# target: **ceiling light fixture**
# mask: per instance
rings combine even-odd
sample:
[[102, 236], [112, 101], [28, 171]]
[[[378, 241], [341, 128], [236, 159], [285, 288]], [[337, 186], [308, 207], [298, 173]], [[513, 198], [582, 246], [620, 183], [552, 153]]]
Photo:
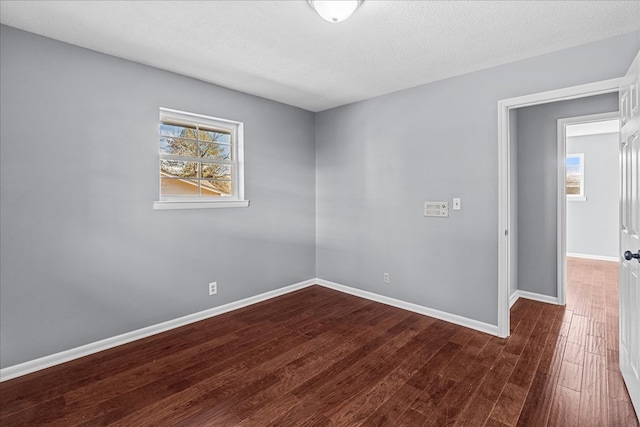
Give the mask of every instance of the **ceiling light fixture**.
[[317, 12], [320, 17], [330, 22], [335, 23], [343, 21], [349, 18], [361, 4], [363, 0], [308, 0], [309, 5]]

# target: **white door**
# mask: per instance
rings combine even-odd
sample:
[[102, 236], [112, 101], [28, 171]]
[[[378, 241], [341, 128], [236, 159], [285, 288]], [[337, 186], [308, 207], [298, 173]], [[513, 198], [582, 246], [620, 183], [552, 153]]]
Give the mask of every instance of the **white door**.
[[640, 52], [628, 71], [620, 90], [620, 104], [621, 124], [620, 141], [621, 203], [620, 237], [621, 255], [619, 292], [620, 306], [620, 335], [619, 340], [620, 368], [636, 412], [640, 415], [640, 243], [640, 225], [639, 162], [640, 140], [639, 136], [640, 122], [639, 90], [640, 62]]

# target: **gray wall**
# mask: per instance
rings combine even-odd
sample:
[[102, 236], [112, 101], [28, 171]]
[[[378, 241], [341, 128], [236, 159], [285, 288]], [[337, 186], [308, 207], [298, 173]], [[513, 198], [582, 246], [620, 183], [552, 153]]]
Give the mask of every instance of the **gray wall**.
[[[315, 277], [315, 187], [314, 114], [310, 112], [69, 45], [3, 26], [0, 35], [0, 72], [1, 113], [0, 154], [1, 235], [0, 282], [1, 367], [5, 367], [161, 322]], [[159, 106], [245, 122], [246, 196], [252, 202], [249, 208], [166, 211], [152, 211], [152, 202], [158, 198], [157, 141]], [[218, 280], [218, 296], [208, 296], [207, 283]]]
[[517, 121], [518, 133], [518, 222], [519, 229], [518, 256], [518, 289], [554, 297], [557, 296], [557, 184], [557, 119], [609, 112], [618, 111], [618, 93], [612, 93], [592, 97], [522, 108], [518, 109]]
[[607, 134], [589, 135], [567, 138], [567, 154], [584, 153], [585, 169], [585, 191], [586, 201], [567, 201], [567, 252], [579, 254], [612, 257], [617, 258], [619, 254], [619, 151], [619, 133], [614, 133]]
[[[501, 99], [623, 76], [640, 46], [640, 36], [636, 33], [484, 70], [318, 113], [316, 118], [317, 272], [321, 278], [430, 307], [491, 324], [497, 324], [498, 202], [497, 101]], [[454, 197], [462, 197], [462, 211], [451, 211], [448, 219], [423, 217], [423, 202], [427, 200], [450, 200]], [[391, 285], [383, 284], [383, 272], [390, 272]]]

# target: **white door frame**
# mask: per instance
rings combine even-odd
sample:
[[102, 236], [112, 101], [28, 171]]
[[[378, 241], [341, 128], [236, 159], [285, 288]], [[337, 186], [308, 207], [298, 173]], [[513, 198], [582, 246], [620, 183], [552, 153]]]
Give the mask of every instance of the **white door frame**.
[[[509, 110], [511, 109], [610, 93], [618, 91], [623, 78], [617, 78], [603, 81], [511, 98], [498, 101], [498, 158], [499, 176], [498, 251], [498, 326], [497, 331], [499, 337], [507, 337], [510, 333], [509, 303], [510, 295], [510, 280], [509, 273], [512, 264], [517, 263], [517, 259], [512, 259], [510, 255], [510, 239], [509, 235], [511, 206], [510, 189], [512, 184], [511, 175], [509, 143]], [[564, 162], [561, 167], [564, 171]]]
[[557, 191], [557, 297], [558, 305], [566, 305], [566, 243], [567, 237], [566, 230], [567, 226], [566, 213], [566, 168], [564, 160], [566, 156], [566, 126], [571, 124], [590, 123], [611, 120], [620, 118], [619, 111], [589, 115], [557, 119], [557, 130], [558, 160], [559, 164], [557, 182], [558, 184]]

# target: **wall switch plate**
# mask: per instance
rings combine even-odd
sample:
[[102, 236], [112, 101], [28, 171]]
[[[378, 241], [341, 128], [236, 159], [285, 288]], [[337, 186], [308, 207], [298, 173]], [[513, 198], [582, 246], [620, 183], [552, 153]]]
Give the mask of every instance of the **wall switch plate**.
[[453, 210], [461, 210], [461, 199], [459, 198], [453, 198]]
[[209, 295], [213, 295], [217, 294], [217, 282], [213, 282], [209, 283]]
[[449, 211], [448, 202], [441, 201], [443, 202], [424, 202], [424, 216], [429, 217], [449, 217]]
[[384, 283], [389, 284], [390, 282], [390, 277], [389, 273], [385, 272], [384, 274], [383, 272], [383, 279]]

